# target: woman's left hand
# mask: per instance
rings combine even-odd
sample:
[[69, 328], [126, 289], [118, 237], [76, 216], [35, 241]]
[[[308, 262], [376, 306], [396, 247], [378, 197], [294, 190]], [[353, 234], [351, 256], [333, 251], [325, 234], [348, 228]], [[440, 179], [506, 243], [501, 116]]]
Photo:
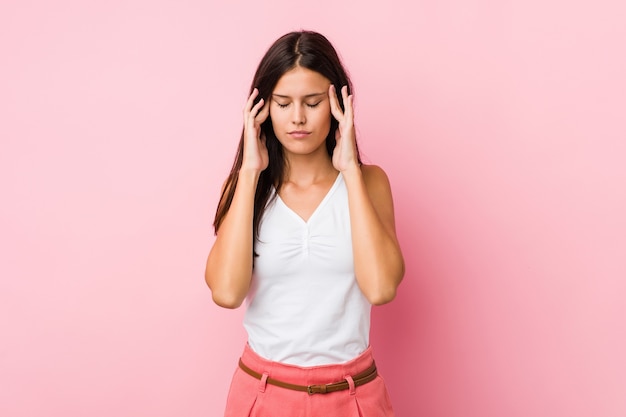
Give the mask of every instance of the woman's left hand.
[[342, 172], [352, 168], [359, 168], [356, 147], [356, 138], [354, 126], [352, 95], [348, 95], [347, 86], [343, 86], [341, 90], [345, 111], [342, 111], [338, 99], [335, 87], [332, 84], [329, 88], [329, 93], [331, 112], [335, 119], [339, 122], [339, 126], [336, 132], [336, 146], [333, 153], [332, 162], [335, 169]]

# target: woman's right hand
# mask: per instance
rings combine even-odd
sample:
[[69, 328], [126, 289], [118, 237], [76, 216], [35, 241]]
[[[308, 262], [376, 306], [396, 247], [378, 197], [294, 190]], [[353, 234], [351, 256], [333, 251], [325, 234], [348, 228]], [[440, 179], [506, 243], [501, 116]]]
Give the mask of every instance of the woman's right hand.
[[259, 93], [255, 87], [247, 102], [243, 112], [244, 122], [244, 131], [243, 158], [241, 170], [247, 170], [260, 172], [267, 168], [269, 161], [265, 135], [261, 132], [261, 124], [266, 120], [269, 115], [269, 102], [265, 103], [265, 101], [262, 97], [255, 105], [254, 102]]

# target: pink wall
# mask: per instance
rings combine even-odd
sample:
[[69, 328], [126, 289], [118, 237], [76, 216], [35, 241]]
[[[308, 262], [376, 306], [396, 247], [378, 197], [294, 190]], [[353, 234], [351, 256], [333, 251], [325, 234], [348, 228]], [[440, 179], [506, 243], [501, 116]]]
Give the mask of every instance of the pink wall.
[[220, 416], [228, 383], [245, 339], [240, 323], [243, 310], [225, 311], [213, 305], [203, 279], [203, 265], [213, 237], [210, 225], [220, 186], [232, 160], [240, 128], [240, 112], [256, 64], [269, 44], [282, 33], [303, 27], [322, 31], [337, 45], [354, 79], [357, 97], [357, 125], [366, 159], [387, 169], [395, 192], [399, 233], [407, 261], [407, 275], [395, 303], [374, 310], [373, 344], [399, 416], [460, 417], [626, 416], [626, 163], [625, 7], [600, 1], [589, 7], [571, 1], [396, 1], [374, 6], [361, 1], [270, 2], [275, 6], [239, 2], [116, 0], [107, 2], [14, 0], [0, 4], [0, 246], [0, 416], [34, 416]]

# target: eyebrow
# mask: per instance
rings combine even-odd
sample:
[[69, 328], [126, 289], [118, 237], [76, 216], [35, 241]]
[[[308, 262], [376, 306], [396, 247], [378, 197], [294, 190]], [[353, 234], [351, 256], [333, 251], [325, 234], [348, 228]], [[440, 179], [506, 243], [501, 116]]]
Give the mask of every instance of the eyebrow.
[[[320, 96], [326, 94], [326, 92], [322, 92], [320, 93], [315, 93], [309, 94], [304, 96], [304, 98], [308, 98]], [[291, 98], [291, 97], [286, 95], [274, 94], [273, 92], [272, 96], [285, 99]]]

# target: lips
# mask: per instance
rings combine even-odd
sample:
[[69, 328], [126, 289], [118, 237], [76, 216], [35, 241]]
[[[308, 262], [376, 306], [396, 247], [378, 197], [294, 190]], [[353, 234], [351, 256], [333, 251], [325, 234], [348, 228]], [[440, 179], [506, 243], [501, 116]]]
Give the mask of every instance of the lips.
[[288, 132], [289, 135], [295, 138], [303, 138], [311, 134], [312, 133], [308, 131], [298, 130], [299, 131], [294, 131]]

